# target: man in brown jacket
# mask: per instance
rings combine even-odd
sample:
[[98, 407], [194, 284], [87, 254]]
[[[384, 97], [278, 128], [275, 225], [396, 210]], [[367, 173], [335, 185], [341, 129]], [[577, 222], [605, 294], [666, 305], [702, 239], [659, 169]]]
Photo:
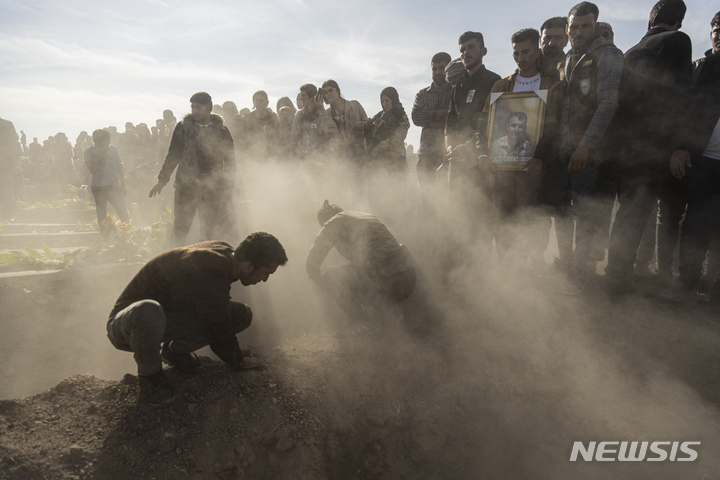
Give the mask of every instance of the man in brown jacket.
[[[547, 162], [551, 139], [559, 121], [559, 94], [558, 83], [555, 77], [544, 74], [538, 70], [538, 60], [542, 54], [539, 45], [540, 33], [533, 28], [525, 28], [513, 34], [511, 38], [514, 59], [518, 67], [513, 74], [495, 82], [486, 100], [483, 112], [478, 120], [477, 149], [480, 171], [493, 178], [492, 189], [496, 223], [494, 232], [497, 249], [501, 257], [508, 260], [508, 254], [512, 249], [515, 263], [523, 264], [528, 254], [537, 273], [543, 272], [545, 265], [543, 254], [548, 242], [549, 219], [540, 217], [538, 213], [541, 197], [543, 161]], [[515, 120], [524, 120], [523, 135], [520, 135], [522, 150], [517, 157], [504, 164], [503, 156], [489, 150], [491, 144], [500, 142], [504, 137], [493, 140], [493, 133], [488, 130], [488, 118], [491, 104], [500, 99], [505, 92], [547, 91], [544, 122], [545, 128], [544, 138], [536, 146], [525, 134], [528, 121], [527, 112], [506, 112], [508, 126]], [[496, 157], [497, 164], [490, 159]], [[496, 115], [503, 115], [502, 109]]]
[[235, 370], [253, 368], [260, 365], [251, 358], [244, 358], [235, 335], [249, 326], [253, 313], [247, 305], [229, 300], [231, 284], [238, 280], [245, 286], [265, 282], [276, 269], [287, 262], [285, 250], [275, 237], [265, 232], [257, 232], [250, 235], [235, 249], [225, 242], [209, 241], [169, 250], [150, 260], [134, 277], [117, 300], [107, 323], [108, 338], [117, 349], [132, 352], [137, 363], [141, 396], [152, 406], [166, 406], [174, 401], [174, 392], [162, 369], [162, 362], [173, 365], [182, 373], [194, 373], [198, 362], [192, 352], [208, 345], [218, 357]]

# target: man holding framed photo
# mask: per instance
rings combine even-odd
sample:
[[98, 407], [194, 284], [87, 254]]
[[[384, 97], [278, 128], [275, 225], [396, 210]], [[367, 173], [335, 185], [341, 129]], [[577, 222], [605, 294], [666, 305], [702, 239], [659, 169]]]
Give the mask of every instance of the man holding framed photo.
[[[554, 77], [540, 73], [537, 66], [541, 53], [539, 46], [540, 34], [536, 29], [526, 28], [512, 34], [513, 57], [518, 67], [513, 74], [495, 82], [487, 99], [479, 122], [478, 161], [481, 171], [494, 171], [495, 180], [492, 195], [498, 221], [495, 238], [499, 254], [505, 257], [512, 250], [514, 259], [521, 264], [530, 256], [534, 270], [542, 270], [545, 264], [543, 254], [547, 246], [547, 229], [537, 222], [546, 223], [546, 219], [537, 215], [536, 210], [540, 203], [541, 175], [542, 161], [535, 154], [535, 149], [547, 150], [546, 142], [538, 142], [536, 149], [535, 137], [540, 135], [543, 122], [550, 133], [557, 131], [558, 102], [555, 87], [557, 81]], [[497, 114], [498, 102], [510, 92], [527, 92], [542, 91], [549, 92], [547, 108], [538, 110], [537, 117], [545, 113], [544, 118], [534, 118], [535, 128], [533, 133], [528, 133], [528, 112], [511, 109], [503, 121], [503, 114]], [[505, 136], [493, 139], [491, 132], [496, 132], [494, 123], [503, 124]], [[512, 163], [493, 163], [492, 158], [507, 160]], [[540, 97], [517, 95], [531, 98], [537, 102], [541, 101]], [[494, 122], [489, 123], [491, 109]], [[521, 229], [513, 232], [516, 225]], [[492, 151], [487, 150], [492, 144]]]

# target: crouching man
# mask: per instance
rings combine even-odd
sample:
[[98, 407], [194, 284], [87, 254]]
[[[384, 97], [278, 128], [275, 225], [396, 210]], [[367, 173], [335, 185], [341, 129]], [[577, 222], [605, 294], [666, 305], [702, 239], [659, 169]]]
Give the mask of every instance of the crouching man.
[[239, 279], [244, 287], [267, 281], [270, 275], [288, 261], [284, 248], [273, 235], [263, 232], [250, 234], [236, 249], [223, 241], [209, 241], [169, 250], [150, 260], [129, 283], [116, 302], [107, 322], [108, 337], [116, 349], [133, 352], [138, 368], [139, 383], [142, 398], [153, 406], [160, 407], [172, 403], [175, 398], [173, 389], [162, 369], [162, 362], [173, 365], [182, 373], [193, 373], [199, 362], [192, 352], [208, 345], [217, 356], [235, 370], [254, 368], [260, 365], [250, 357], [244, 358], [235, 335], [250, 326], [253, 312], [247, 305], [229, 300], [231, 284]]
[[[407, 247], [399, 243], [386, 227], [374, 216], [366, 213], [347, 211], [326, 201], [316, 215], [322, 228], [313, 244], [306, 260], [306, 269], [308, 276], [336, 301], [350, 319], [350, 326], [340, 334], [350, 336], [365, 336], [375, 333], [374, 317], [381, 312], [383, 307], [404, 303], [414, 292], [417, 279], [415, 265], [411, 254]], [[333, 247], [351, 263], [330, 267], [321, 275], [321, 264]], [[407, 311], [401, 307], [406, 324], [411, 321]]]

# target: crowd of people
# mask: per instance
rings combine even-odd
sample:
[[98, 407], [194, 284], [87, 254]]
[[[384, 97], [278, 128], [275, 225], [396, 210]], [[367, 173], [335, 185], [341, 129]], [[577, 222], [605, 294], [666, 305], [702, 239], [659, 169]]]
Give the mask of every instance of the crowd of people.
[[[613, 43], [612, 26], [598, 22], [600, 11], [592, 2], [578, 3], [566, 16], [549, 18], [539, 29], [525, 28], [509, 37], [517, 69], [503, 78], [482, 63], [487, 51], [482, 33], [467, 31], [458, 38], [460, 59], [441, 51], [430, 58], [432, 84], [417, 92], [409, 116], [392, 86], [380, 91], [378, 113], [370, 116], [358, 101], [345, 99], [336, 80], [300, 86], [295, 102], [283, 96], [271, 111], [266, 91], [253, 94], [253, 109], [238, 110], [233, 102], [216, 105], [206, 91], [190, 97], [191, 113], [178, 122], [168, 109], [154, 126], [126, 124], [123, 134], [110, 127], [79, 135], [74, 148], [64, 134], [28, 145], [9, 122], [1, 120], [1, 192], [6, 217], [12, 214], [16, 168], [24, 179], [60, 193], [65, 184], [90, 185], [101, 223], [109, 201], [123, 221], [130, 220], [124, 198], [132, 183], [137, 190], [132, 202], [159, 195], [174, 176], [173, 249], [150, 261], [121, 295], [108, 321], [108, 334], [116, 348], [135, 352], [144, 398], [157, 407], [171, 403], [175, 396], [162, 371], [162, 361], [189, 371], [198, 367], [192, 351], [207, 344], [234, 369], [255, 368], [257, 363], [242, 356], [233, 335], [248, 326], [253, 315], [246, 305], [229, 302], [228, 290], [234, 280], [249, 285], [267, 280], [288, 258], [276, 237], [260, 232], [247, 237], [236, 249], [220, 240], [235, 241], [238, 237], [236, 206], [240, 196], [252, 194], [253, 176], [289, 165], [310, 194], [301, 201], [332, 197], [350, 209], [325, 202], [317, 215], [321, 228], [306, 258], [307, 276], [333, 297], [351, 320], [350, 333], [368, 333], [367, 313], [379, 304], [398, 305], [405, 316], [418, 279], [414, 257], [387, 228], [402, 229], [406, 220], [409, 174], [405, 140], [411, 122], [422, 128], [416, 166], [423, 222], [435, 227], [419, 231], [434, 236], [440, 281], [462, 261], [497, 262], [503, 270], [562, 276], [561, 293], [581, 294], [589, 284], [603, 285], [611, 296], [629, 293], [641, 282], [652, 282], [667, 300], [679, 301], [693, 298], [708, 255], [720, 239], [720, 12], [710, 19], [712, 48], [693, 64], [691, 39], [680, 30], [687, 9], [683, 0], [660, 0], [651, 10], [646, 33], [624, 55]], [[334, 247], [350, 264], [321, 271], [321, 264]], [[549, 266], [544, 258], [554, 223], [559, 257]], [[197, 213], [204, 243], [185, 246]], [[603, 284], [595, 283], [596, 266], [608, 252]], [[720, 282], [716, 282], [708, 305], [720, 310]], [[655, 252], [654, 271], [649, 271], [645, 243]], [[675, 248], [679, 248], [679, 276], [673, 277]]]
[[[482, 63], [487, 50], [481, 32], [464, 32], [459, 38], [459, 59], [442, 51], [431, 58], [432, 84], [418, 92], [408, 113], [393, 86], [380, 91], [379, 112], [371, 117], [358, 101], [344, 98], [339, 83], [330, 79], [320, 85], [302, 84], [295, 100], [283, 96], [271, 110], [267, 93], [259, 90], [252, 97], [253, 108], [239, 110], [233, 101], [214, 105], [209, 94], [201, 92], [191, 98], [192, 112], [179, 122], [169, 109], [152, 125], [126, 123], [124, 133], [112, 127], [104, 128], [110, 146], [97, 147], [96, 133], [81, 132], [73, 145], [64, 133], [27, 144], [24, 131], [19, 139], [11, 124], [3, 127], [3, 204], [6, 217], [11, 217], [13, 185], [34, 184], [45, 196], [61, 195], [66, 185], [89, 185], [98, 204], [98, 221], [110, 201], [121, 219], [129, 218], [118, 189], [136, 204], [160, 193], [174, 175], [174, 246], [184, 245], [197, 211], [202, 225], [202, 239], [234, 238], [233, 204], [250, 191], [254, 166], [276, 162], [296, 165], [312, 179], [313, 199], [331, 198], [355, 210], [365, 210], [392, 227], [404, 222], [409, 175], [405, 139], [411, 122], [422, 128], [416, 166], [423, 207], [441, 225], [444, 208], [460, 214], [464, 227], [447, 242], [449, 268], [469, 250], [482, 256], [494, 247], [500, 262], [513, 269], [530, 263], [539, 276], [554, 268], [566, 276], [564, 293], [577, 294], [586, 288], [607, 248], [606, 286], [614, 293], [631, 291], [636, 280], [632, 273], [647, 269], [642, 244], [651, 243], [656, 254], [655, 277], [665, 283], [667, 297], [678, 299], [692, 295], [708, 251], [718, 237], [719, 96], [720, 16], [711, 19], [712, 48], [693, 64], [690, 38], [680, 31], [687, 7], [682, 0], [660, 0], [651, 11], [647, 31], [638, 44], [623, 54], [613, 43], [613, 27], [598, 21], [600, 11], [592, 2], [578, 3], [566, 16], [549, 18], [539, 29], [525, 28], [509, 37], [517, 70], [502, 78]], [[544, 257], [553, 223], [559, 252], [554, 265], [547, 265]], [[104, 168], [97, 153], [118, 159], [117, 168]], [[673, 282], [673, 256], [679, 241], [679, 280]], [[538, 98], [543, 108], [523, 108]], [[620, 205], [609, 236], [611, 220], [616, 203]]]

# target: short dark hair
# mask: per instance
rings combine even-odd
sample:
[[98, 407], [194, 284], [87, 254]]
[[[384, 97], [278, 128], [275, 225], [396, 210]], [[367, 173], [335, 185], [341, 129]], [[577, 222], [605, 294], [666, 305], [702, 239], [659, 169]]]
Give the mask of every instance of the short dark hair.
[[569, 12], [568, 17], [573, 16], [584, 16], [589, 14], [593, 15], [595, 21], [597, 21], [599, 14], [599, 10], [597, 6], [593, 3], [584, 1], [574, 6]]
[[317, 94], [317, 87], [312, 84], [308, 83], [303, 85], [302, 85], [299, 90], [304, 93], [311, 98], [316, 96]]
[[522, 120], [526, 123], [527, 123], [528, 119], [528, 117], [526, 113], [521, 111], [514, 111], [508, 118], [508, 123], [509, 125], [511, 119], [514, 118], [518, 118]]
[[212, 98], [208, 93], [204, 92], [198, 92], [193, 94], [190, 99], [190, 103], [194, 103], [206, 105], [213, 106]]
[[661, 0], [656, 3], [651, 11], [649, 19], [649, 25], [652, 27], [656, 26], [660, 24], [673, 25], [679, 22], [682, 22], [686, 14], [687, 8], [683, 0]]
[[715, 14], [715, 15], [711, 21], [711, 27], [713, 27], [717, 25], [720, 25], [720, 10], [719, 12]]
[[434, 55], [431, 60], [431, 63], [448, 63], [452, 61], [451, 57], [448, 53], [444, 52], [439, 52]]
[[461, 44], [465, 42], [473, 39], [477, 39], [479, 44], [481, 48], [484, 48], [484, 38], [482, 33], [478, 32], [466, 31], [459, 37], [458, 44]]
[[529, 41], [539, 47], [539, 39], [540, 35], [538, 31], [532, 28], [524, 28], [514, 33], [511, 38], [512, 43], [521, 43], [527, 41]]
[[540, 28], [540, 33], [547, 29], [552, 28], [560, 28], [564, 30], [567, 26], [567, 17], [556, 16], [558, 17], [553, 17], [545, 21]]
[[256, 232], [247, 236], [234, 251], [234, 256], [237, 261], [249, 261], [255, 268], [264, 267], [269, 267], [274, 263], [278, 265], [285, 265], [288, 260], [285, 250], [277, 238], [270, 234], [265, 232]]
[[321, 226], [323, 225], [333, 217], [344, 210], [336, 204], [330, 204], [326, 198], [321, 208], [317, 211], [317, 217], [318, 221]]
[[93, 141], [96, 145], [104, 141], [110, 142], [110, 132], [104, 129], [98, 129], [94, 131], [93, 130], [92, 137]]

